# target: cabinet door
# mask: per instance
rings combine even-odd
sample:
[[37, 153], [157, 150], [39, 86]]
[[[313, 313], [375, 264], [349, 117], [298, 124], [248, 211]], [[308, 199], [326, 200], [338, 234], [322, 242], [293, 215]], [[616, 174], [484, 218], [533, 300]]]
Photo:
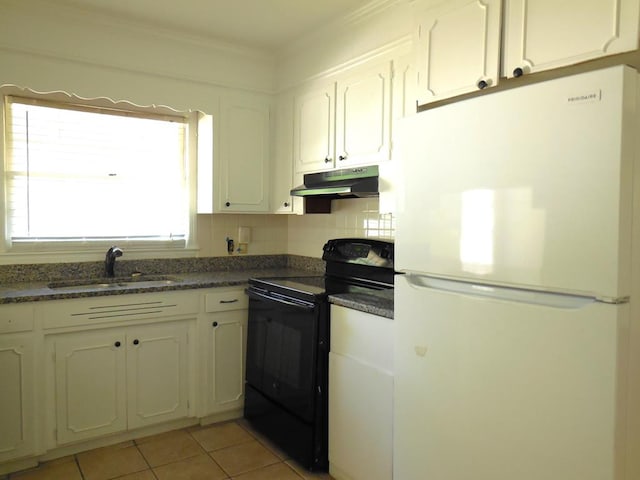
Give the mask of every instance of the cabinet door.
[[378, 369], [347, 356], [339, 355], [330, 352], [329, 357], [329, 447], [330, 474], [337, 479], [348, 478], [374, 480], [392, 480], [393, 436], [393, 376], [389, 373]]
[[188, 416], [188, 365], [187, 340], [188, 326], [186, 322], [181, 323], [153, 325], [134, 327], [127, 330], [127, 356], [128, 425], [130, 429]]
[[392, 83], [392, 122], [393, 128], [392, 133], [392, 137], [396, 137], [398, 130], [396, 122], [400, 119], [417, 113], [417, 73], [414, 60], [412, 55], [406, 54], [394, 60], [394, 71]]
[[594, 0], [587, 2], [580, 0], [507, 0], [505, 4], [505, 29], [503, 74], [509, 77], [563, 66], [599, 57], [632, 50], [638, 48], [638, 24], [640, 3], [636, 0]]
[[34, 419], [36, 415], [34, 400], [34, 360], [33, 339], [30, 335], [0, 335], [0, 377], [2, 384], [0, 391], [0, 461], [26, 456], [34, 451]]
[[210, 340], [209, 371], [211, 376], [209, 380], [210, 390], [208, 398], [209, 412], [213, 413], [242, 407], [244, 396], [244, 387], [246, 342], [247, 310], [236, 310], [211, 315]]
[[126, 351], [124, 333], [116, 329], [92, 332], [84, 332], [58, 336], [55, 340], [55, 367], [57, 434], [58, 445], [125, 430], [127, 426], [126, 411]]
[[417, 14], [418, 23], [414, 45], [416, 50], [416, 64], [418, 71], [418, 101], [422, 104], [466, 93], [497, 84], [499, 73], [501, 17], [501, 0], [456, 0], [449, 2], [444, 2], [436, 7]]
[[220, 166], [217, 171], [216, 180], [218, 205], [217, 212], [267, 212], [269, 207], [268, 196], [270, 145], [270, 108], [267, 102], [259, 98], [232, 96], [221, 99], [220, 156]]
[[306, 172], [334, 167], [335, 105], [335, 82], [323, 87], [307, 91], [297, 96], [294, 101], [294, 160], [297, 173]]
[[390, 158], [390, 137], [391, 115], [390, 109], [391, 79], [391, 61], [363, 69], [359, 69], [351, 75], [341, 79], [337, 84], [336, 115], [336, 167], [340, 168], [361, 164], [376, 164]]
[[271, 188], [272, 208], [273, 213], [293, 213], [293, 199], [290, 193], [293, 183], [293, 97], [290, 95], [283, 95], [278, 98], [275, 119], [275, 155], [273, 163], [273, 171]]

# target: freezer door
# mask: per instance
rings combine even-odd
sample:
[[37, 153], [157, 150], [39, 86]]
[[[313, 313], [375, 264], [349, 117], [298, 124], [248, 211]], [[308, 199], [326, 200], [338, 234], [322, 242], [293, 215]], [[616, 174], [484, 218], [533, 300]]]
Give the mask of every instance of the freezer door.
[[614, 305], [571, 299], [564, 306], [553, 298], [548, 307], [539, 295], [536, 304], [498, 299], [485, 295], [462, 294], [433, 288], [419, 278], [404, 276], [396, 279], [395, 318], [396, 336], [395, 353], [394, 479], [496, 480], [615, 480], [614, 472], [623, 460], [625, 448], [625, 343], [623, 335], [627, 327], [628, 304]]
[[637, 74], [626, 66], [608, 69], [540, 83], [482, 96], [422, 112], [405, 122], [401, 158], [403, 177], [396, 227], [396, 269], [428, 273], [455, 278], [470, 278], [477, 281], [591, 294], [603, 298], [626, 297], [629, 293], [632, 162], [636, 133], [634, 113]]

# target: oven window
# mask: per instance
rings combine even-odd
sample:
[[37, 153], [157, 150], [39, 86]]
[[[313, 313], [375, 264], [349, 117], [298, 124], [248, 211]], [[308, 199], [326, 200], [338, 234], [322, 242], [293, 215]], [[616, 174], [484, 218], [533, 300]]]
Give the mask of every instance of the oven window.
[[317, 352], [318, 309], [293, 306], [272, 300], [250, 298], [247, 350], [247, 360], [246, 379], [248, 383], [266, 396], [277, 402], [292, 413], [309, 422], [313, 419], [315, 372], [315, 363]]

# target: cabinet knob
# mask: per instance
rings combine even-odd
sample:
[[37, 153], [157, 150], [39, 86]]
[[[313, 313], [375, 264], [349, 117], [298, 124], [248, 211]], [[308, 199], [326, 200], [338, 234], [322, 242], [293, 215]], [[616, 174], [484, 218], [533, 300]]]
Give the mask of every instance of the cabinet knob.
[[521, 77], [524, 73], [524, 72], [523, 68], [519, 67], [518, 67], [513, 70], [513, 76], [517, 78], [517, 77]]
[[218, 322], [216, 321], [215, 320], [212, 324], [213, 327], [217, 327], [218, 326]]
[[138, 339], [134, 339], [133, 342], [134, 345], [138, 345], [139, 344], [139, 340]]
[[284, 207], [288, 207], [289, 206], [289, 202], [284, 202], [283, 205]]
[[230, 207], [231, 203], [227, 201], [225, 204], [226, 207]]
[[348, 156], [346, 153], [344, 154], [339, 156], [339, 160], [342, 161], [346, 160]]
[[481, 89], [485, 89], [488, 85], [487, 81], [483, 80], [480, 80], [477, 84], [478, 89], [483, 90]]
[[324, 161], [325, 163], [329, 163], [333, 160], [329, 157], [325, 157]]
[[117, 348], [121, 346], [121, 342], [120, 341], [116, 341], [114, 344], [115, 347]]

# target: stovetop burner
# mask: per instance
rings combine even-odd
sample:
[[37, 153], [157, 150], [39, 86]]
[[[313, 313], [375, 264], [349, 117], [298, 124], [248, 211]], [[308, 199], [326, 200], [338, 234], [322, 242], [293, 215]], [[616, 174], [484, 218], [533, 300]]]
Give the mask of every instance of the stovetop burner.
[[364, 293], [368, 291], [393, 288], [393, 243], [383, 241], [367, 239], [337, 239], [328, 241], [324, 248], [323, 258], [326, 262], [326, 273], [322, 276], [275, 277], [265, 278], [255, 278], [248, 280], [251, 288], [261, 289], [265, 294], [273, 293], [311, 302], [321, 301], [326, 295], [345, 293]]

